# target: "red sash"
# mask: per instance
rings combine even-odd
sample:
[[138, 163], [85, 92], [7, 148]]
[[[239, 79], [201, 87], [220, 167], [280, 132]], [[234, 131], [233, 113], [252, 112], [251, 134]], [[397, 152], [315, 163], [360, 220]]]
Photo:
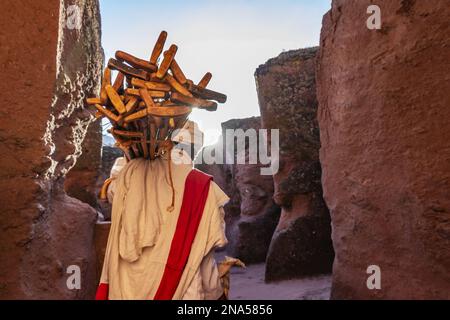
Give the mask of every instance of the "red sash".
[[[204, 208], [208, 195], [209, 187], [212, 177], [200, 171], [193, 169], [186, 178], [182, 205], [175, 232], [172, 240], [168, 258], [162, 278], [157, 291], [153, 300], [171, 300], [177, 288], [190, 254], [191, 248], [200, 223]], [[108, 300], [108, 284], [101, 283], [98, 288], [96, 296], [96, 300]]]

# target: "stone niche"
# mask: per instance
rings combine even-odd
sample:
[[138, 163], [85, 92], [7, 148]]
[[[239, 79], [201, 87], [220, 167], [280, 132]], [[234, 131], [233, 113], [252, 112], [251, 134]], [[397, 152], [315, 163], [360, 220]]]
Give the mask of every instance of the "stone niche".
[[[332, 298], [339, 299], [450, 299], [450, 141], [449, 137], [450, 119], [450, 93], [449, 89], [450, 51], [450, 7], [448, 1], [379, 0], [375, 3], [381, 8], [381, 30], [366, 29], [367, 9], [374, 2], [367, 0], [333, 0], [331, 11], [324, 16], [317, 70], [320, 129], [322, 148], [320, 153], [324, 196], [331, 212], [333, 231], [333, 242], [336, 254], [333, 271]], [[370, 290], [366, 283], [369, 276], [366, 271], [370, 265], [378, 266], [381, 273], [381, 289]]]
[[[103, 60], [103, 53], [100, 41], [100, 20], [98, 0], [85, 0], [69, 1], [0, 1], [2, 16], [0, 21], [1, 63], [3, 80], [0, 84], [4, 106], [0, 109], [0, 142], [2, 153], [0, 160], [0, 200], [2, 211], [0, 241], [0, 299], [89, 299], [94, 296], [96, 284], [96, 263], [94, 243], [94, 226], [98, 213], [87, 204], [66, 195], [63, 186], [65, 177], [82, 153], [82, 143], [94, 116], [84, 106], [85, 93], [92, 93], [98, 90]], [[80, 288], [68, 286], [67, 281], [70, 275], [79, 275]], [[68, 23], [68, 17], [78, 13], [79, 23]], [[68, 9], [72, 5], [76, 6], [76, 13]], [[78, 281], [70, 282], [76, 286]]]
[[281, 207], [281, 216], [272, 238], [266, 261], [266, 281], [272, 281], [306, 276], [331, 272], [334, 254], [331, 239], [330, 215], [322, 196], [321, 177], [321, 168], [319, 158], [320, 140], [317, 119], [317, 107], [315, 73], [315, 63], [317, 48], [311, 48], [285, 52], [267, 62], [256, 70], [255, 74], [263, 129], [279, 129], [280, 142], [279, 169], [273, 176], [274, 186], [274, 202]]

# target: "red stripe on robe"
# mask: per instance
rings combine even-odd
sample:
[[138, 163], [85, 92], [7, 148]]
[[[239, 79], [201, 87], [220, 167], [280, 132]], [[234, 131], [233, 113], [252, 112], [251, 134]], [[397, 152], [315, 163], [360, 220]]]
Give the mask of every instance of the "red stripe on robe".
[[95, 300], [108, 300], [109, 285], [104, 283], [100, 283], [96, 293]]
[[208, 195], [210, 183], [212, 177], [200, 171], [193, 169], [189, 174], [186, 180], [182, 205], [175, 232], [172, 241], [165, 269], [158, 289], [153, 300], [171, 300], [177, 288], [190, 254], [191, 248], [201, 220], [204, 208]]
[[[153, 300], [171, 300], [177, 288], [190, 254], [191, 248], [197, 232], [201, 219], [208, 195], [210, 183], [213, 177], [198, 170], [193, 169], [186, 178], [182, 204], [181, 209], [176, 228], [172, 241], [165, 269], [157, 291]], [[108, 300], [109, 285], [104, 283], [100, 283], [95, 298], [97, 300]]]

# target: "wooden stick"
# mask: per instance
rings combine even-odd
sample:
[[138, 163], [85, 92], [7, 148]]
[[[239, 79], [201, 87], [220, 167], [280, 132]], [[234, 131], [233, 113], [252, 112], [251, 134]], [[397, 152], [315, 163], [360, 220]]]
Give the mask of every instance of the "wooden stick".
[[210, 81], [212, 77], [212, 74], [209, 72], [207, 72], [199, 82], [198, 85], [198, 87], [202, 88], [206, 88]]
[[183, 72], [174, 58], [170, 66], [170, 70], [171, 70], [174, 77], [179, 83], [183, 85], [184, 84], [188, 81], [187, 80]]
[[138, 148], [136, 144], [132, 144], [131, 147], [132, 151], [133, 150], [135, 157], [139, 157], [141, 156]]
[[141, 145], [143, 152], [143, 156], [146, 160], [148, 157], [148, 151], [147, 134], [146, 126], [143, 126], [143, 130], [142, 128], [143, 134], [143, 142], [142, 140]]
[[124, 101], [123, 99], [124, 104], [127, 104], [133, 96], [126, 94], [124, 96]]
[[103, 74], [101, 89], [100, 94], [101, 104], [105, 105], [106, 104], [108, 99], [107, 94], [105, 88], [106, 85], [110, 85], [111, 83], [111, 69], [108, 67], [106, 67]]
[[96, 98], [88, 98], [86, 99], [86, 103], [89, 105], [102, 104], [102, 100], [100, 98], [94, 97]]
[[97, 110], [94, 116], [95, 116], [96, 119], [100, 119], [100, 118], [104, 117], [104, 113], [103, 115], [100, 111]]
[[162, 106], [179, 106], [179, 104], [177, 104], [169, 100], [166, 100], [162, 102], [159, 104]]
[[127, 131], [111, 128], [110, 131], [115, 134], [121, 136], [132, 138], [141, 138], [143, 137], [143, 133], [141, 132], [131, 131]]
[[119, 116], [115, 115], [114, 113], [110, 111], [98, 104], [95, 105], [95, 106], [97, 110], [103, 114], [109, 119], [116, 123], [118, 123], [120, 120]]
[[123, 81], [125, 76], [124, 75], [122, 72], [118, 72], [118, 73], [115, 79], [113, 86], [114, 90], [116, 90], [118, 92], [122, 90], [123, 88]]
[[[215, 102], [202, 99], [185, 96], [179, 93], [175, 92], [171, 94], [171, 101], [186, 104], [192, 107], [198, 107], [196, 108], [206, 109], [210, 111], [215, 111], [217, 108], [217, 103]], [[169, 107], [169, 109], [176, 108], [174, 107]]]
[[155, 91], [160, 91], [169, 92], [171, 89], [170, 85], [163, 83], [154, 82], [150, 81], [151, 82], [145, 82], [145, 85], [148, 90]]
[[115, 59], [111, 58], [108, 62], [108, 67], [114, 70], [120, 71], [126, 75], [133, 77], [135, 77], [146, 80], [148, 78], [148, 74], [146, 71], [137, 69], [130, 67], [123, 63]]
[[104, 182], [100, 191], [99, 195], [99, 199], [102, 200], [106, 200], [107, 198], [107, 191], [109, 186], [113, 180], [113, 178], [107, 178]]
[[147, 89], [143, 88], [142, 88], [140, 89], [139, 90], [140, 96], [144, 102], [148, 110], [148, 108], [156, 107], [155, 106], [155, 104], [151, 95], [150, 94]]
[[127, 88], [125, 90], [125, 94], [129, 95], [130, 96], [135, 96], [139, 97], [139, 89]]
[[143, 154], [142, 145], [140, 141], [135, 141], [134, 144], [136, 148], [139, 155], [139, 157], [143, 157]]
[[150, 82], [145, 81], [141, 79], [136, 78], [132, 78], [131, 82], [133, 86], [141, 88], [147, 88], [148, 90], [157, 91], [162, 91], [167, 92], [171, 89], [170, 85], [163, 83], [150, 81]]
[[131, 140], [124, 140], [120, 138], [117, 136], [116, 136], [121, 145], [125, 147], [130, 147], [133, 143], [133, 141]]
[[228, 97], [224, 94], [207, 89], [194, 84], [188, 84], [187, 86], [189, 91], [193, 94], [200, 97], [200, 98], [214, 100], [220, 103], [225, 103]]
[[168, 92], [160, 91], [148, 90], [149, 93], [152, 98], [164, 98], [164, 99], [168, 97], [169, 96]]
[[[167, 92], [161, 91], [155, 91], [151, 90], [153, 91], [148, 91], [151, 97], [156, 98], [166, 98], [167, 96]], [[126, 93], [132, 96], [139, 96], [140, 98], [140, 89], [136, 89], [128, 88], [127, 90], [126, 88]]]
[[[168, 33], [162, 30], [154, 47], [149, 62], [126, 52], [119, 50], [115, 53], [115, 59], [110, 59], [104, 72], [100, 97], [86, 99], [87, 105], [94, 105], [97, 110], [95, 116], [99, 118], [106, 116], [113, 125], [111, 132], [128, 160], [138, 157], [154, 159], [157, 155], [157, 148], [166, 142], [168, 136], [178, 127], [186, 121], [193, 107], [200, 108], [212, 111], [217, 109], [217, 102], [225, 102], [227, 98], [225, 94], [206, 89], [212, 77], [211, 73], [207, 72], [197, 84], [187, 78], [175, 57], [178, 47], [172, 44], [163, 57], [159, 58], [163, 52]], [[111, 70], [120, 71], [111, 85]], [[158, 67], [157, 62], [162, 59]]]
[[156, 76], [156, 72], [154, 73], [149, 74], [149, 76], [147, 80], [151, 82], [153, 82], [164, 83], [164, 79], [161, 79]]
[[124, 147], [120, 145], [116, 146], [123, 151], [121, 152], [125, 153], [124, 154], [126, 158], [127, 162], [131, 160], [132, 159], [129, 148]]
[[124, 153], [124, 154], [128, 161], [132, 159], [132, 158], [129, 147], [131, 146], [132, 142], [133, 141], [128, 140], [124, 140], [117, 135], [113, 133], [111, 133], [114, 138], [116, 141], [115, 146], [116, 146], [121, 149]]
[[111, 84], [111, 69], [108, 67], [106, 67], [104, 71], [102, 82], [102, 85], [105, 86], [109, 84]]
[[114, 138], [116, 141], [116, 145], [121, 145], [128, 148], [129, 147], [130, 147], [133, 142], [132, 140], [126, 140], [122, 138], [110, 130], [108, 130]]
[[126, 108], [121, 98], [120, 97], [111, 85], [107, 85], [106, 84], [105, 89], [110, 100], [114, 107], [119, 113], [120, 114], [122, 114], [126, 112]]
[[115, 55], [116, 59], [127, 62], [129, 64], [133, 67], [138, 69], [142, 69], [149, 72], [153, 72], [157, 71], [157, 66], [145, 60], [136, 57], [128, 53], [118, 50], [120, 51], [116, 51]]
[[125, 81], [127, 89], [128, 88], [132, 87], [131, 81], [132, 77], [130, 76], [126, 76]]
[[157, 61], [163, 50], [164, 45], [167, 37], [167, 33], [166, 31], [162, 31], [159, 36], [157, 42], [156, 42], [151, 55], [150, 59], [150, 63], [156, 65], [157, 63]]
[[148, 114], [157, 117], [175, 117], [189, 115], [192, 110], [193, 109], [187, 106], [175, 106], [173, 107], [159, 107], [147, 108], [146, 110]]
[[158, 71], [156, 73], [156, 77], [160, 79], [162, 79], [166, 74], [170, 66], [177, 51], [177, 46], [173, 44], [174, 45], [171, 45], [168, 51], [164, 54], [164, 58], [162, 62], [159, 67]]
[[[162, 118], [159, 116], [151, 115], [153, 116], [149, 116], [152, 118], [153, 123], [155, 123], [155, 125], [158, 131], [156, 132], [159, 133], [159, 129], [160, 129], [163, 123]], [[148, 113], [148, 110], [147, 111]]]
[[143, 109], [143, 110], [138, 111], [131, 114], [125, 117], [124, 120], [125, 123], [128, 123], [132, 121], [140, 119], [147, 116], [148, 114], [147, 109]]
[[166, 74], [165, 79], [170, 85], [171, 87], [180, 93], [186, 96], [193, 97], [193, 95], [182, 85], [173, 77], [169, 74]]
[[162, 123], [163, 121], [159, 134], [159, 140], [164, 140], [166, 137], [168, 132], [168, 128], [167, 119], [162, 119]]
[[133, 96], [138, 96], [140, 97], [139, 89], [130, 88], [126, 88], [128, 89], [125, 89], [125, 93], [128, 95]]
[[149, 148], [150, 158], [151, 160], [155, 159], [156, 149], [156, 126], [154, 123], [150, 123], [150, 141]]
[[134, 96], [132, 96], [128, 102], [125, 107], [126, 109], [126, 113], [130, 113], [134, 111], [138, 105], [138, 98]]
[[146, 87], [145, 82], [146, 84], [146, 81], [138, 78], [131, 78], [131, 85], [135, 87], [144, 88]]

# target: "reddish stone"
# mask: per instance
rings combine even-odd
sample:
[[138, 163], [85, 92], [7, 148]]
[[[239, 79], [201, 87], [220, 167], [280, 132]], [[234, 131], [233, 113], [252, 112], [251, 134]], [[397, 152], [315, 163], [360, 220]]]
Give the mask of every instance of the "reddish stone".
[[[213, 175], [215, 181], [227, 194], [230, 198], [230, 202], [225, 207], [226, 232], [229, 243], [226, 249], [228, 254], [239, 258], [247, 264], [252, 263], [265, 262], [272, 235], [278, 221], [280, 209], [273, 201], [273, 178], [269, 175], [260, 175], [261, 164], [248, 164], [248, 143], [245, 150], [246, 156], [246, 164], [236, 164], [210, 165], [204, 164], [195, 166], [205, 172]], [[226, 129], [241, 129], [245, 131], [249, 129], [259, 130], [261, 125], [259, 117], [242, 119], [235, 119], [222, 123], [223, 135], [219, 144], [223, 145]], [[209, 146], [205, 149], [213, 148], [215, 146]], [[234, 150], [236, 157], [237, 146]]]
[[[99, 177], [102, 163], [102, 132], [101, 121], [95, 121], [89, 125], [86, 134], [81, 146], [82, 148], [82, 152], [75, 165], [68, 173], [65, 178], [64, 189], [68, 195], [87, 203], [95, 208], [99, 208], [98, 199], [98, 191], [96, 186], [98, 177]], [[93, 93], [85, 92], [86, 95], [93, 95]]]
[[[79, 156], [84, 135], [92, 118], [91, 112], [84, 109], [83, 92], [97, 86], [102, 64], [102, 52], [100, 44], [99, 8], [96, 0], [77, 1], [83, 13], [81, 30], [72, 30], [65, 27], [65, 17], [60, 17], [60, 1], [26, 1], [0, 2], [2, 17], [0, 21], [0, 31], [2, 78], [0, 85], [4, 107], [0, 111], [0, 145], [2, 152], [0, 159], [0, 200], [2, 211], [0, 242], [0, 299], [49, 299], [92, 298], [95, 292], [95, 255], [93, 239], [93, 229], [97, 214], [90, 206], [68, 196], [63, 191], [64, 176]], [[66, 284], [68, 278], [67, 267], [77, 265], [81, 272], [81, 289], [70, 290]], [[70, 1], [62, 1], [61, 5], [67, 9]]]
[[[322, 146], [321, 153], [324, 195], [332, 216], [333, 242], [336, 252], [333, 274], [332, 297], [336, 299], [450, 299], [450, 140], [447, 133], [450, 123], [450, 93], [449, 89], [450, 51], [450, 7], [447, 1], [380, 0], [375, 2], [381, 8], [382, 30], [370, 30], [366, 28], [367, 8], [374, 1], [364, 0], [334, 0], [330, 11], [324, 18], [317, 72], [320, 129]], [[381, 270], [381, 290], [368, 290], [366, 269], [371, 265], [378, 265]]]
[[266, 281], [279, 280], [330, 272], [334, 256], [331, 240], [330, 216], [322, 197], [321, 178], [321, 171], [319, 159], [320, 142], [318, 125], [316, 120], [317, 108], [315, 77], [315, 61], [317, 48], [311, 48], [282, 53], [257, 69], [255, 74], [263, 128], [280, 130], [280, 161], [279, 170], [274, 176], [274, 201], [282, 209], [278, 225], [272, 238], [266, 262]]

